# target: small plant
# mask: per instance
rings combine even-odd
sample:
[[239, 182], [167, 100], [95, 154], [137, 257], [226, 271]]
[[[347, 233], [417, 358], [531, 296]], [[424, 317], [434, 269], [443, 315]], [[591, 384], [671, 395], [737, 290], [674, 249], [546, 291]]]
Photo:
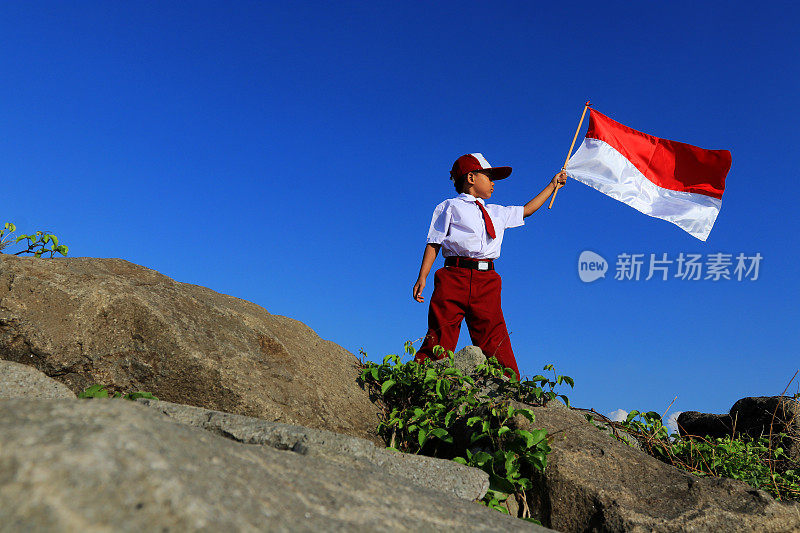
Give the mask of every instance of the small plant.
[[158, 400], [152, 393], [140, 391], [128, 393], [124, 395], [118, 391], [110, 395], [107, 389], [101, 385], [97, 384], [93, 384], [82, 391], [76, 396], [80, 399], [103, 398], [122, 398], [128, 400], [134, 400], [138, 398], [144, 398]]
[[[50, 253], [50, 258], [52, 258], [54, 253], [59, 253], [63, 256], [67, 256], [68, 248], [66, 245], [60, 244], [56, 235], [42, 231], [38, 231], [34, 234], [28, 235], [19, 235], [12, 244], [10, 234], [16, 231], [16, 226], [8, 221], [0, 232], [0, 251], [10, 245], [18, 243], [24, 239], [27, 239], [27, 248], [14, 254], [19, 255], [26, 253], [32, 253], [37, 258], [46, 253]], [[7, 230], [9, 235], [4, 235]], [[45, 247], [49, 244], [49, 247]]]
[[[531, 474], [545, 470], [550, 449], [546, 431], [542, 429], [526, 430], [518, 428], [514, 420], [524, 418], [533, 423], [535, 414], [530, 409], [511, 406], [511, 400], [534, 398], [542, 404], [558, 395], [545, 394], [537, 384], [572, 382], [571, 378], [558, 375], [554, 383], [540, 376], [524, 382], [517, 381], [512, 370], [501, 366], [494, 357], [477, 366], [471, 375], [465, 375], [453, 365], [454, 354], [438, 346], [433, 349], [436, 356], [447, 356], [434, 363], [429, 360], [419, 363], [413, 360], [403, 363], [398, 355], [387, 355], [380, 364], [369, 362], [363, 364], [361, 379], [382, 397], [384, 413], [377, 430], [391, 449], [448, 459], [484, 470], [489, 474], [490, 486], [481, 503], [504, 513], [510, 512], [504, 503], [512, 494], [523, 504], [522, 518], [531, 519], [524, 493], [532, 487]], [[496, 385], [496, 393], [488, 395], [480, 394], [489, 382]], [[407, 342], [404, 350], [413, 357], [415, 348]], [[512, 373], [512, 378], [506, 381], [502, 376]]]
[[[562, 375], [557, 375], [552, 364], [547, 364], [542, 369], [546, 371], [553, 371], [555, 382], [541, 375], [537, 375], [530, 379], [522, 382], [522, 389], [531, 393], [536, 400], [543, 400], [544, 404], [558, 397], [562, 399], [567, 407], [570, 407], [569, 398], [565, 395], [556, 393], [554, 389], [558, 385], [566, 383], [572, 388], [574, 388], [574, 381], [571, 377]], [[548, 387], [547, 391], [543, 392], [542, 387]]]

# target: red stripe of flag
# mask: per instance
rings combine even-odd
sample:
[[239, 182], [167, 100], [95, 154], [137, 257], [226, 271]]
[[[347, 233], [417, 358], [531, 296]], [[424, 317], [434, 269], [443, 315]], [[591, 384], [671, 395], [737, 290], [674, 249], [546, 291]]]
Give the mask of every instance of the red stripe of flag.
[[725, 186], [725, 178], [731, 166], [731, 153], [727, 150], [707, 150], [688, 144], [660, 138], [640, 132], [617, 122], [590, 108], [590, 124], [586, 137], [601, 140], [615, 149], [633, 164], [643, 175], [657, 186], [671, 190], [697, 193], [721, 199]]

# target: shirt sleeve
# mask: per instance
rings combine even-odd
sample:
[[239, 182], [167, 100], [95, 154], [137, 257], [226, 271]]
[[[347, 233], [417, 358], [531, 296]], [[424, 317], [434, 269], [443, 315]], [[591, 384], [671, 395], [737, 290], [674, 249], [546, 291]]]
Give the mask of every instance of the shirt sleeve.
[[427, 238], [427, 244], [441, 244], [448, 234], [451, 218], [451, 214], [448, 202], [446, 201], [438, 205], [434, 210], [431, 223]]
[[507, 206], [502, 208], [505, 221], [505, 227], [508, 228], [518, 227], [524, 225], [524, 206]]

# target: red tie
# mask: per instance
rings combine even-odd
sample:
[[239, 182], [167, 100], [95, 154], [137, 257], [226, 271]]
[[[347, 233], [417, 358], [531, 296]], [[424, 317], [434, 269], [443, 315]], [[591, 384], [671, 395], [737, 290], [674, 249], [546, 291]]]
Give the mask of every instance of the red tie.
[[480, 209], [485, 223], [487, 233], [490, 238], [494, 239], [496, 236], [493, 224], [490, 217], [488, 213], [480, 202], [476, 201], [476, 203]]

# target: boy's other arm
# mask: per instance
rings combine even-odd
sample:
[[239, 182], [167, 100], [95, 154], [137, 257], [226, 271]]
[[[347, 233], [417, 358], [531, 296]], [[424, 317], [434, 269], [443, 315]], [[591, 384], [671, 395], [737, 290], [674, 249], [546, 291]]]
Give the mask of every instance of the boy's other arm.
[[424, 302], [424, 296], [422, 296], [422, 292], [425, 286], [427, 277], [438, 254], [441, 244], [428, 243], [426, 246], [424, 251], [420, 270], [418, 278], [413, 288], [412, 297], [419, 302]]
[[524, 205], [523, 214], [523, 218], [528, 217], [541, 207], [554, 191], [564, 186], [567, 177], [566, 172], [562, 170], [554, 176], [549, 184], [535, 197]]

